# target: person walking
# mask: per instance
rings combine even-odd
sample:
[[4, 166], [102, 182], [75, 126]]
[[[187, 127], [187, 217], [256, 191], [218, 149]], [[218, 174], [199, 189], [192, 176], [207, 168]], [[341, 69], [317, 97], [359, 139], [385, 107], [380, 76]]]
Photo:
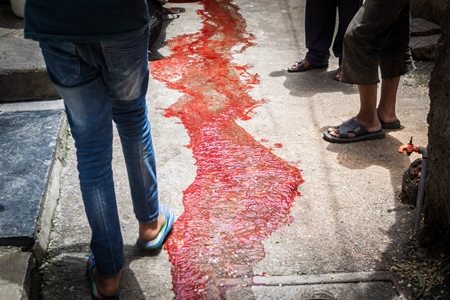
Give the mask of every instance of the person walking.
[[[307, 52], [304, 58], [294, 63], [288, 70], [290, 72], [303, 72], [313, 69], [324, 68], [328, 68], [328, 64], [330, 56], [330, 50], [331, 44], [333, 53], [338, 58], [339, 68], [335, 71], [334, 79], [339, 81], [341, 77], [342, 51], [343, 39], [348, 25], [362, 4], [362, 0], [307, 0], [305, 11], [305, 35]], [[338, 10], [338, 28], [335, 36], [336, 18], [336, 13]]]
[[159, 206], [155, 158], [147, 113], [146, 99], [149, 77], [147, 54], [149, 39], [149, 14], [146, 2], [140, 0], [94, 1], [87, 0], [69, 1], [47, 0], [27, 0], [25, 8], [25, 38], [39, 41], [51, 81], [63, 99], [72, 135], [76, 145], [80, 186], [86, 214], [92, 233], [90, 244], [92, 253], [87, 262], [93, 299], [119, 298], [119, 284], [124, 262], [124, 248], [117, 207], [112, 168], [113, 121], [115, 123], [120, 137], [130, 185], [132, 202], [139, 229], [136, 247], [151, 250], [160, 248], [171, 229], [174, 222], [174, 215], [169, 208]]
[[[398, 129], [402, 126], [396, 115], [396, 108], [397, 92], [401, 76], [415, 69], [409, 44], [410, 38], [410, 15], [409, 0], [392, 1], [388, 0], [366, 0], [350, 24], [344, 39], [344, 50], [342, 70], [342, 82], [357, 85], [360, 99], [360, 109], [357, 115], [338, 126], [331, 127], [324, 131], [323, 138], [328, 141], [340, 143], [355, 142], [373, 139], [381, 139], [385, 137], [385, 129]], [[380, 100], [377, 107], [377, 85], [379, 81], [378, 67], [381, 73], [381, 91]]]

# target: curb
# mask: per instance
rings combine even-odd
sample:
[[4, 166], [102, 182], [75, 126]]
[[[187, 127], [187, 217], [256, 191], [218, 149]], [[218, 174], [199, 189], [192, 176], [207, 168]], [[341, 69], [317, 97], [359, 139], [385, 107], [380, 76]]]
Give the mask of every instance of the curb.
[[[355, 284], [366, 283], [383, 283], [393, 287], [394, 291], [390, 291], [398, 296], [395, 299], [407, 300], [412, 299], [410, 292], [402, 283], [400, 276], [395, 273], [387, 271], [373, 271], [371, 272], [339, 273], [309, 275], [287, 276], [255, 276], [251, 283], [237, 283], [226, 279], [223, 285], [225, 292], [225, 299], [229, 300], [236, 299], [260, 299], [260, 297], [255, 297], [254, 293], [266, 295], [267, 299], [275, 299], [268, 295], [275, 295], [275, 291], [269, 292], [272, 289], [283, 290], [290, 295], [295, 295], [301, 298], [297, 289], [304, 286], [306, 291], [308, 286], [310, 290], [315, 290], [314, 286], [320, 286], [320, 291], [317, 290], [311, 294], [319, 294], [327, 296], [319, 299], [342, 299], [336, 298], [334, 294], [340, 292], [333, 286], [340, 285], [352, 285], [347, 289], [355, 289]], [[370, 290], [366, 290], [366, 295], [358, 295], [366, 299], [373, 299]], [[307, 299], [317, 299], [314, 295]], [[280, 293], [278, 296], [282, 298]]]
[[[31, 247], [21, 246], [0, 246], [0, 291], [0, 299], [13, 300], [38, 299], [39, 291], [35, 291], [36, 287], [36, 266], [41, 263], [47, 252], [47, 248], [49, 244], [52, 225], [52, 220], [58, 201], [60, 193], [60, 178], [64, 160], [66, 153], [67, 134], [68, 126], [66, 115], [62, 113], [58, 123], [59, 128], [54, 137], [55, 141], [55, 146], [53, 151], [51, 164], [48, 167], [46, 182], [42, 196], [42, 199], [35, 229], [34, 242]], [[0, 105], [0, 110], [5, 111], [38, 110], [46, 110], [61, 109], [61, 105], [55, 101], [47, 102], [36, 102], [33, 109], [31, 103], [21, 103]]]
[[52, 219], [58, 202], [60, 191], [60, 185], [61, 173], [63, 166], [62, 162], [66, 154], [67, 134], [68, 127], [66, 115], [64, 114], [61, 119], [59, 132], [57, 137], [55, 150], [52, 164], [50, 167], [47, 183], [44, 194], [40, 213], [37, 226], [35, 243], [33, 246], [32, 252], [34, 253], [35, 259], [39, 262], [45, 257], [50, 238], [50, 234], [52, 226]]
[[8, 252], [0, 254], [0, 265], [2, 271], [0, 277], [0, 298], [4, 300], [22, 300], [29, 299], [31, 282], [31, 275], [35, 265], [34, 259], [31, 253], [27, 252], [18, 252], [18, 250], [8, 249]]

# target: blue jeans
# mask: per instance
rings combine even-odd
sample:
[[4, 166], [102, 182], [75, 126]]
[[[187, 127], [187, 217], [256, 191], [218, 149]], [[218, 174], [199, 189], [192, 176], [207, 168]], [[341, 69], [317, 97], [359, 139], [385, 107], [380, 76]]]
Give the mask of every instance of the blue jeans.
[[92, 232], [91, 249], [95, 257], [97, 269], [101, 276], [112, 276], [122, 269], [124, 264], [123, 241], [117, 208], [112, 169], [112, 152], [113, 132], [112, 121], [115, 122], [120, 138], [125, 159], [135, 215], [139, 222], [150, 223], [157, 219], [159, 213], [157, 184], [155, 160], [145, 97], [148, 88], [149, 70], [147, 58], [148, 32], [138, 37], [111, 41], [77, 44], [66, 42], [41, 42], [40, 44], [51, 80], [64, 101], [71, 132], [76, 144], [80, 185], [86, 213]]

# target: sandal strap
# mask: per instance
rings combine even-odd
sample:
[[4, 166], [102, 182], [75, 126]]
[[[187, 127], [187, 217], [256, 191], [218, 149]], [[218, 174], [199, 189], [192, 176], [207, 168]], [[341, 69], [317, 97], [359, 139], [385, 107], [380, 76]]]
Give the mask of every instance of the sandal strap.
[[337, 130], [338, 128], [339, 133], [339, 137], [345, 138], [349, 138], [349, 133], [355, 134], [355, 138], [356, 137], [368, 134], [369, 132], [366, 128], [357, 122], [353, 118], [349, 120], [336, 127]]

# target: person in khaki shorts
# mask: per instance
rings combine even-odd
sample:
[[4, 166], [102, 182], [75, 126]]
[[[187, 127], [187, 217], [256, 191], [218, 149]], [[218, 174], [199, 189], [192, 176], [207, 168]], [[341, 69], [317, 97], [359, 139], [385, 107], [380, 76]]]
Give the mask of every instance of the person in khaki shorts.
[[[366, 0], [349, 25], [344, 39], [342, 73], [342, 83], [357, 84], [360, 98], [360, 109], [357, 115], [337, 126], [331, 127], [324, 131], [323, 138], [329, 142], [342, 143], [355, 142], [374, 139], [381, 139], [385, 137], [385, 129], [400, 129], [400, 122], [396, 115], [396, 99], [400, 76], [405, 74], [415, 69], [409, 44], [410, 34], [410, 17], [409, 0]], [[381, 75], [381, 91], [380, 100], [377, 107], [377, 85], [380, 81], [378, 71], [379, 67]]]

